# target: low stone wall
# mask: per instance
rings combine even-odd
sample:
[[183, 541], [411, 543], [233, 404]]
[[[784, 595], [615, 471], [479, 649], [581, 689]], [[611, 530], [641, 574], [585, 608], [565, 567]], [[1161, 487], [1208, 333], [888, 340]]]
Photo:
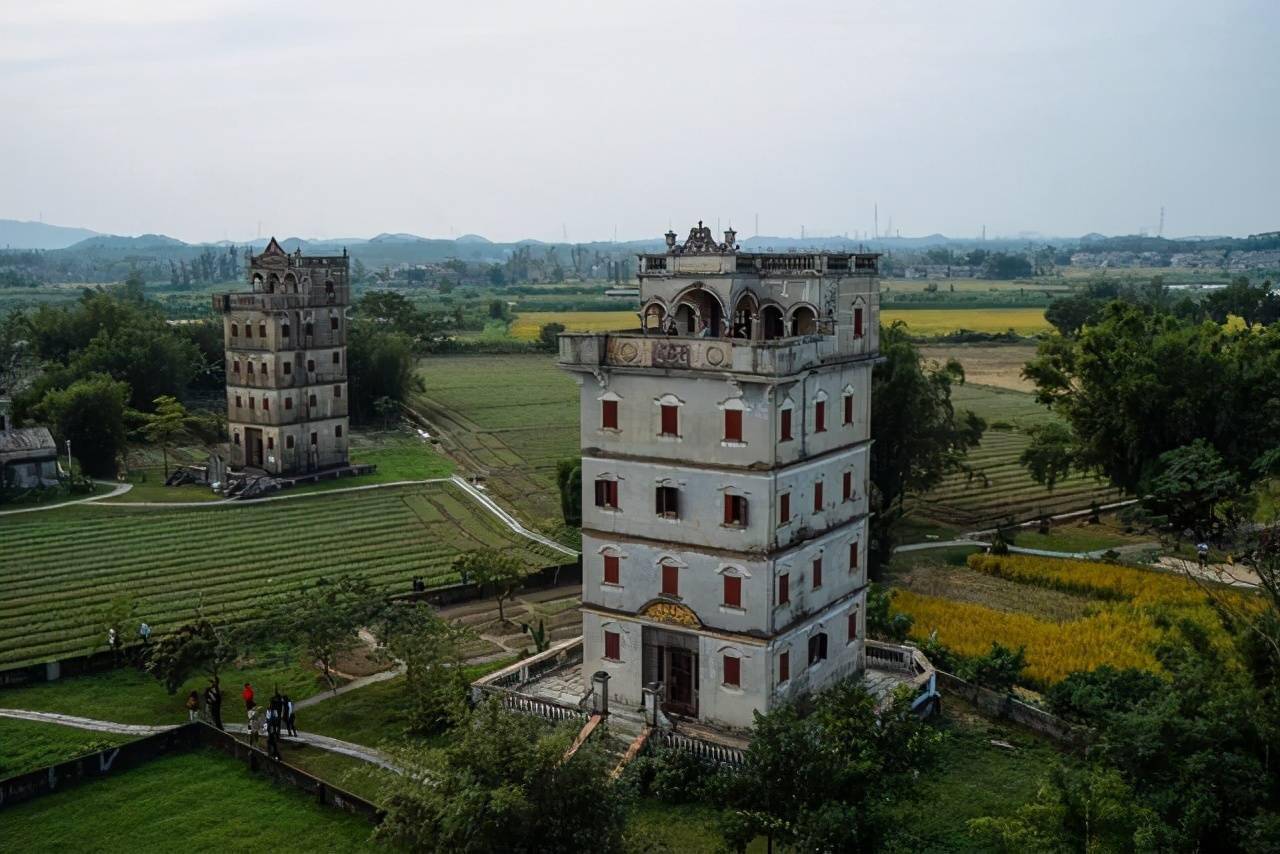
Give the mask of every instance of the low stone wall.
[[0, 781], [0, 809], [53, 793], [91, 779], [115, 775], [165, 755], [189, 751], [203, 746], [217, 749], [239, 760], [247, 762], [254, 772], [264, 774], [276, 782], [299, 789], [314, 797], [322, 804], [362, 817], [375, 824], [382, 820], [384, 812], [372, 803], [283, 762], [271, 759], [261, 750], [252, 749], [229, 734], [204, 723], [188, 723], [163, 732], [143, 737], [119, 746]]
[[385, 813], [373, 803], [322, 780], [285, 762], [271, 759], [263, 750], [252, 748], [228, 733], [202, 723], [190, 725], [199, 728], [198, 739], [199, 744], [218, 749], [239, 760], [247, 762], [253, 771], [269, 777], [276, 782], [299, 789], [316, 798], [319, 803], [359, 816], [374, 824], [380, 823]]
[[982, 714], [1011, 721], [1027, 727], [1060, 743], [1073, 748], [1081, 748], [1089, 742], [1089, 731], [1042, 710], [1014, 698], [968, 682], [953, 675], [939, 670], [936, 674], [938, 688], [945, 700], [947, 695], [958, 696], [975, 706]]
[[[398, 594], [388, 597], [394, 601], [424, 601], [437, 607], [442, 607], [476, 599], [484, 598], [486, 594], [474, 583], [459, 584], [430, 588], [422, 592]], [[575, 562], [546, 567], [525, 577], [517, 592], [523, 592], [553, 588], [559, 586], [582, 585], [582, 568], [580, 560]]]
[[160, 733], [150, 735], [122, 745], [0, 781], [0, 809], [73, 786], [85, 780], [113, 775], [145, 763], [161, 756], [191, 750], [200, 744], [200, 730], [207, 728], [202, 724], [191, 723]]
[[109, 650], [102, 650], [42, 663], [0, 669], [0, 688], [26, 684], [33, 682], [53, 681], [63, 677], [82, 675], [110, 670], [137, 661], [144, 647], [139, 642], [125, 647], [114, 653]]

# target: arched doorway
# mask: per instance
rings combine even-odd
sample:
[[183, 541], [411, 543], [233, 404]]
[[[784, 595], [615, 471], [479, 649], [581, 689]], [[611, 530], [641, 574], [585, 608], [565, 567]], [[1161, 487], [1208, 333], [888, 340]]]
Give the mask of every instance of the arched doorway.
[[647, 332], [656, 331], [662, 331], [665, 313], [662, 305], [656, 302], [651, 302], [644, 310], [642, 322], [642, 329]]
[[817, 330], [816, 314], [812, 309], [806, 306], [800, 306], [793, 311], [791, 321], [791, 336], [799, 336], [816, 334]]
[[703, 325], [709, 329], [708, 334], [713, 337], [721, 337], [724, 311], [719, 299], [712, 292], [699, 288], [687, 292], [680, 298], [676, 311], [676, 318], [680, 333], [692, 336], [701, 334]]
[[752, 339], [754, 336], [756, 320], [758, 313], [758, 307], [755, 297], [748, 293], [740, 297], [734, 308], [731, 319], [731, 337], [739, 339]]
[[786, 333], [782, 309], [776, 306], [765, 306], [761, 312], [764, 339], [771, 340], [786, 337]]

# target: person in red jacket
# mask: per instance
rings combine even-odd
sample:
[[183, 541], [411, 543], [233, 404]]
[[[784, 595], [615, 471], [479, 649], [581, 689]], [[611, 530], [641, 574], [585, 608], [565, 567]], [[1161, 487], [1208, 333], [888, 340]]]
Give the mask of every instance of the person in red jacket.
[[254, 707], [254, 692], [250, 683], [245, 683], [242, 695], [244, 702], [245, 702], [246, 712]]

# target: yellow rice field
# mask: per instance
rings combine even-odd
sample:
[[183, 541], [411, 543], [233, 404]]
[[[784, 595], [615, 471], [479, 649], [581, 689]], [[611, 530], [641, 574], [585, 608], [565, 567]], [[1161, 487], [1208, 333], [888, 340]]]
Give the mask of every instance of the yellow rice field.
[[563, 324], [568, 332], [604, 332], [639, 328], [639, 320], [636, 311], [580, 311], [576, 312], [521, 312], [510, 325], [510, 335], [518, 340], [527, 341], [537, 340], [542, 325], [554, 322]]
[[1019, 583], [1040, 586], [1093, 597], [1095, 604], [1084, 618], [1060, 622], [905, 590], [894, 591], [893, 609], [913, 616], [912, 638], [924, 642], [934, 631], [942, 644], [961, 656], [982, 656], [994, 641], [1011, 648], [1026, 647], [1028, 681], [1045, 688], [1075, 671], [1091, 670], [1103, 665], [1161, 670], [1152, 652], [1173, 617], [1187, 617], [1199, 623], [1214, 636], [1220, 631], [1205, 593], [1189, 580], [1173, 574], [1096, 562], [1028, 556], [992, 556], [978, 553], [968, 557], [969, 569]]
[[[886, 325], [898, 320], [904, 321], [913, 333], [921, 335], [940, 335], [963, 329], [980, 332], [1003, 332], [1010, 329], [1020, 335], [1033, 335], [1051, 329], [1041, 308], [994, 308], [990, 309], [884, 309], [881, 314], [881, 322]], [[639, 328], [639, 321], [635, 311], [521, 312], [511, 324], [509, 333], [518, 340], [535, 341], [542, 326], [552, 322], [563, 323], [567, 332], [604, 332]]]
[[1011, 329], [1017, 334], [1026, 336], [1048, 331], [1052, 328], [1045, 318], [1043, 308], [998, 308], [974, 309], [883, 309], [881, 313], [881, 323], [886, 326], [897, 320], [904, 321], [911, 332], [920, 335], [942, 335], [963, 329], [977, 332], [996, 333]]

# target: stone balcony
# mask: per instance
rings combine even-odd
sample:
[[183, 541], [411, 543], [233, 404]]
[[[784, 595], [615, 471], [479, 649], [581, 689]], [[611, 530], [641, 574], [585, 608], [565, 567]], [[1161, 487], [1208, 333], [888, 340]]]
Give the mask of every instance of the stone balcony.
[[349, 288], [344, 286], [329, 292], [293, 293], [245, 292], [213, 294], [212, 299], [213, 310], [217, 313], [225, 313], [233, 311], [268, 311], [347, 306], [350, 301]]
[[770, 378], [792, 377], [804, 370], [829, 363], [871, 358], [871, 339], [866, 337], [855, 339], [852, 348], [838, 351], [837, 336], [816, 334], [768, 340], [674, 336], [635, 331], [612, 333], [564, 333], [559, 338], [559, 365], [568, 370], [592, 370], [598, 367], [682, 370], [749, 375]]

